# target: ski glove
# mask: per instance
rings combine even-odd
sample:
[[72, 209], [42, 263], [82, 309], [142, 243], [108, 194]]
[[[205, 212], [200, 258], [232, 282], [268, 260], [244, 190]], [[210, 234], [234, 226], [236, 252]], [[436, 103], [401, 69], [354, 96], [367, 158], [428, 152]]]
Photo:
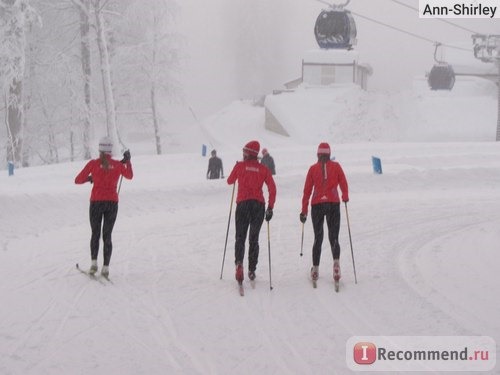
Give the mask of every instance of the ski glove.
[[299, 215], [301, 223], [305, 223], [307, 219], [307, 215], [302, 213], [299, 214], [301, 215]]
[[268, 223], [270, 221], [273, 215], [273, 209], [269, 208], [268, 208], [265, 213], [265, 219]]
[[87, 178], [87, 181], [91, 183], [92, 185], [93, 183], [93, 179], [91, 175], [90, 174]]
[[126, 150], [123, 154], [123, 160], [122, 158], [121, 163], [125, 164], [126, 163], [130, 161], [131, 157], [130, 151], [128, 150]]

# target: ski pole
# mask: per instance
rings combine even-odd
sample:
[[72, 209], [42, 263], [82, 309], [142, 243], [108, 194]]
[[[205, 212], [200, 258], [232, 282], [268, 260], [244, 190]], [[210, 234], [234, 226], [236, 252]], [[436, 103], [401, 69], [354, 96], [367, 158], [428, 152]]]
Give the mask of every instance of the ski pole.
[[268, 241], [268, 245], [269, 263], [269, 274], [270, 286], [270, 290], [273, 290], [271, 274], [271, 258], [270, 239], [270, 230], [269, 221], [267, 221], [267, 227]]
[[303, 254], [303, 250], [304, 236], [304, 229], [305, 223], [302, 223], [302, 227], [301, 244], [301, 248], [300, 255], [302, 258]]
[[355, 280], [355, 284], [357, 284], [357, 280], [355, 264], [354, 257], [352, 242], [352, 238], [351, 234], [349, 218], [347, 206], [347, 202], [344, 202], [345, 204], [346, 217], [348, 226], [348, 230], [350, 243], [351, 253], [353, 265], [354, 274]]
[[230, 225], [231, 216], [233, 203], [235, 189], [235, 185], [237, 184], [233, 184], [230, 207], [228, 220], [226, 236], [225, 241], [223, 256], [222, 264], [221, 269], [220, 279], [222, 279], [224, 264], [226, 252], [228, 237]]
[[[122, 176], [121, 174], [118, 188], [117, 193], [119, 195], [122, 183], [123, 178], [123, 174]], [[127, 148], [125, 151], [129, 151]], [[121, 139], [120, 142], [121, 144]]]
[[121, 175], [118, 188], [117, 194], [121, 193], [120, 192], [122, 181], [123, 179], [123, 175]]

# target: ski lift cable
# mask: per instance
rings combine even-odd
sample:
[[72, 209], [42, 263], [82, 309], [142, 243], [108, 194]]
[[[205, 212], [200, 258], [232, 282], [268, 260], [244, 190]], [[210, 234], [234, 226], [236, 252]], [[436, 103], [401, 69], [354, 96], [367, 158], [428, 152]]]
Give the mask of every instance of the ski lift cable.
[[[445, 19], [439, 18], [434, 18], [434, 19], [466, 31], [475, 34], [479, 34], [473, 30], [467, 28], [449, 21]], [[389, 0], [392, 1], [392, 2], [416, 11], [418, 13], [419, 11], [420, 10], [410, 5], [404, 3], [398, 0]]]
[[324, 0], [316, 0], [319, 2], [329, 6], [330, 8], [335, 9], [342, 9], [348, 5], [349, 4], [351, 0], [345, 0], [347, 1], [343, 4], [341, 4], [335, 5], [337, 4], [330, 3]]
[[[411, 36], [425, 41], [433, 44], [433, 46], [436, 42], [436, 41], [420, 35], [392, 26], [382, 22], [366, 16], [364, 16], [358, 13], [351, 11], [352, 14], [356, 16], [378, 24], [389, 28], [397, 31]], [[468, 49], [443, 43], [439, 43], [443, 46], [444, 46], [455, 49], [470, 52], [472, 51], [472, 49]]]

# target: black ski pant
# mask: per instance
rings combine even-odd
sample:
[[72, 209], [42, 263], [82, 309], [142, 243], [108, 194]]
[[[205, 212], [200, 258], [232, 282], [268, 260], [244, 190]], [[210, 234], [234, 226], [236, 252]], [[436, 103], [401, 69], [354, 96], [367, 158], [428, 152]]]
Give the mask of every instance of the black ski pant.
[[264, 220], [265, 207], [264, 203], [254, 200], [246, 200], [237, 204], [235, 216], [236, 228], [235, 255], [235, 264], [243, 263], [245, 252], [245, 244], [248, 231], [249, 234], [248, 266], [250, 271], [255, 271], [258, 262], [259, 250], [259, 236], [261, 227]]
[[98, 256], [101, 231], [101, 227], [102, 225], [103, 251], [104, 260], [103, 263], [105, 266], [109, 266], [112, 250], [112, 231], [117, 217], [118, 209], [118, 202], [110, 201], [94, 201], [90, 203], [89, 213], [91, 230], [92, 232], [90, 244], [91, 254], [91, 259], [96, 260]]
[[338, 241], [340, 226], [340, 203], [333, 203], [329, 202], [327, 203], [323, 203], [312, 205], [311, 210], [311, 217], [315, 236], [312, 253], [313, 266], [319, 266], [320, 262], [324, 232], [323, 230], [325, 217], [328, 229], [328, 236], [331, 247], [332, 254], [334, 259], [339, 259], [340, 253], [340, 247]]

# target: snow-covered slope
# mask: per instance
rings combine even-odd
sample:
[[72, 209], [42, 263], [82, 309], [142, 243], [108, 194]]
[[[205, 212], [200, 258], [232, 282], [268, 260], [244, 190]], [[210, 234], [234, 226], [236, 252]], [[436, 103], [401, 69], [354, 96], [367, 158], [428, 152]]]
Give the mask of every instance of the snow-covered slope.
[[[207, 161], [198, 151], [160, 156], [136, 155], [131, 144], [135, 178], [122, 184], [120, 208], [113, 236], [114, 247], [110, 274], [114, 284], [102, 285], [75, 271], [75, 262], [88, 267], [90, 230], [88, 220], [89, 185], [75, 186], [72, 181], [85, 162], [19, 169], [14, 176], [0, 175], [0, 301], [0, 373], [8, 375], [131, 374], [350, 374], [346, 361], [346, 341], [353, 336], [401, 335], [488, 336], [500, 341], [500, 325], [498, 321], [500, 283], [498, 275], [500, 231], [500, 150], [496, 142], [392, 142], [397, 123], [414, 121], [413, 111], [393, 104], [402, 99], [390, 94], [388, 102], [368, 93], [352, 92], [350, 97], [361, 97], [361, 104], [348, 103], [342, 113], [350, 115], [333, 125], [317, 114], [302, 114], [301, 121], [320, 124], [320, 131], [304, 130], [301, 124], [289, 125], [290, 139], [263, 130], [263, 110], [238, 101], [203, 123], [224, 162], [226, 175], [241, 156], [241, 148], [249, 139], [257, 139], [270, 150], [277, 164], [277, 199], [273, 221], [262, 229], [256, 289], [245, 282], [247, 294], [239, 297], [233, 275], [234, 224], [231, 217], [226, 256], [222, 262], [232, 189], [222, 180], [205, 180]], [[310, 220], [304, 227], [304, 256], [300, 258], [301, 226], [298, 217], [306, 169], [314, 162], [317, 141], [330, 140], [336, 159], [342, 164], [351, 187], [347, 213], [342, 206], [341, 247], [341, 293], [334, 293], [331, 275], [332, 261], [328, 243], [324, 242], [318, 289], [312, 289], [308, 277], [313, 236]], [[358, 281], [355, 285], [346, 217], [349, 213]], [[372, 155], [382, 158], [384, 174], [375, 176], [370, 168]], [[442, 97], [417, 96], [427, 108], [438, 106]], [[364, 142], [367, 129], [378, 129], [378, 142]], [[457, 103], [455, 118], [468, 116], [470, 108]], [[476, 124], [491, 123], [490, 112], [479, 114]], [[452, 135], [457, 125], [447, 120], [440, 124]], [[371, 102], [379, 115], [361, 115]], [[186, 140], [185, 150], [194, 145]], [[500, 374], [498, 364], [492, 373]]]
[[330, 87], [309, 87], [304, 85], [294, 92], [266, 97], [266, 105], [292, 138], [307, 142], [325, 138], [337, 143], [365, 141], [369, 142], [380, 141], [482, 141], [494, 139], [497, 110], [496, 103], [496, 88], [494, 84], [483, 79], [468, 77], [458, 77], [454, 89], [450, 91], [430, 91], [425, 79], [415, 79], [413, 89], [399, 92], [366, 92], [353, 85], [337, 85]]

